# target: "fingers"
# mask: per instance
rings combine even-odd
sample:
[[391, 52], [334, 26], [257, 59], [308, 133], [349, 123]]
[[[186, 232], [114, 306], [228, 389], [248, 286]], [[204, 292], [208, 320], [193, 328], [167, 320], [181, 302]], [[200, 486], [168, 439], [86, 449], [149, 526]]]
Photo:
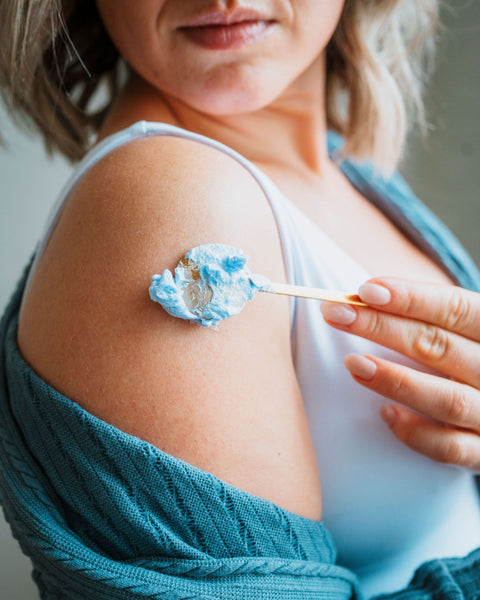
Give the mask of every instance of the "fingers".
[[403, 279], [385, 278], [375, 278], [370, 280], [359, 289], [359, 295], [364, 302], [373, 306], [380, 307], [382, 311], [399, 315], [432, 324], [448, 331], [452, 331], [476, 341], [480, 341], [480, 294], [466, 290], [457, 286], [408, 281]]
[[345, 357], [345, 365], [357, 381], [366, 387], [432, 419], [450, 425], [480, 432], [480, 392], [472, 387], [458, 382], [428, 374], [378, 358], [352, 354]]
[[354, 307], [324, 302], [321, 307], [324, 317], [328, 323], [336, 328], [383, 345], [458, 380], [452, 381], [438, 376], [422, 373], [403, 366], [376, 358], [352, 355], [346, 358], [346, 364], [357, 382], [403, 405], [382, 408], [382, 416], [398, 439], [414, 450], [437, 461], [461, 466], [480, 471], [480, 295], [454, 286], [429, 284], [390, 278], [374, 278], [359, 288], [359, 295], [370, 307]]
[[[357, 382], [405, 406], [385, 406], [381, 408], [381, 415], [396, 437], [410, 448], [438, 462], [461, 466], [480, 472], [480, 436], [475, 431], [480, 431], [480, 392], [462, 384], [423, 373], [378, 358], [359, 355], [348, 355], [345, 359], [345, 364]], [[412, 409], [425, 415], [414, 414]], [[432, 420], [442, 423], [436, 425]]]
[[434, 460], [441, 463], [460, 466], [480, 472], [480, 436], [473, 433], [435, 425], [403, 408], [395, 406], [396, 407], [385, 407], [382, 411], [382, 416], [395, 436], [409, 448]]
[[360, 336], [397, 351], [421, 363], [480, 389], [480, 344], [460, 335], [430, 324], [373, 309], [329, 303], [322, 303], [321, 310], [328, 323], [338, 329]]

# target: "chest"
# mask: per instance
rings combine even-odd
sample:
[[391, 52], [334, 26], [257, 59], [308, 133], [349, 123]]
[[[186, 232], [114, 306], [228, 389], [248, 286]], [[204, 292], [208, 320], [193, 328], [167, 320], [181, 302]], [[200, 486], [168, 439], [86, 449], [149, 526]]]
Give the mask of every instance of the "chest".
[[278, 174], [272, 177], [279, 188], [296, 207], [366, 271], [374, 276], [390, 276], [442, 283], [452, 283], [448, 275], [413, 243], [378, 209], [368, 200], [339, 172], [333, 171], [328, 178], [318, 181], [312, 179], [307, 181]]

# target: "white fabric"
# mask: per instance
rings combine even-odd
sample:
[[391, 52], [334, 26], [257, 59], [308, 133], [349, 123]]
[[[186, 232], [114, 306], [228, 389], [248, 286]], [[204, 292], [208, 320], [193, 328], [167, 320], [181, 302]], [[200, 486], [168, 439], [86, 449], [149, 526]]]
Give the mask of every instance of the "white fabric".
[[[322, 487], [323, 521], [334, 537], [339, 553], [338, 562], [358, 573], [366, 596], [397, 589], [406, 585], [418, 565], [428, 559], [466, 554], [480, 544], [480, 506], [473, 476], [464, 470], [435, 463], [411, 451], [394, 438], [379, 416], [379, 409], [385, 399], [355, 383], [343, 365], [343, 356], [352, 352], [369, 354], [416, 366], [412, 362], [395, 353], [365, 340], [336, 331], [324, 323], [317, 300], [292, 300], [292, 343], [294, 363], [302, 392], [318, 463]], [[261, 171], [233, 150], [215, 141], [169, 125], [140, 122], [102, 142], [88, 154], [65, 187], [53, 210], [37, 250], [37, 254], [26, 288], [70, 191], [87, 170], [111, 150], [135, 138], [151, 135], [173, 135], [201, 142], [225, 152], [241, 163], [259, 182], [272, 208], [281, 240], [287, 275], [290, 283], [326, 288], [353, 291], [369, 278], [369, 274], [322, 232], [320, 228], [283, 195]]]
[[[412, 366], [420, 366], [400, 355], [366, 340], [334, 330], [325, 324], [315, 301], [297, 301], [292, 331], [293, 355], [317, 458], [322, 486], [323, 521], [334, 537], [339, 553], [338, 562], [354, 570], [359, 576], [366, 596], [401, 588], [407, 584], [417, 566], [429, 559], [466, 554], [480, 544], [480, 506], [473, 475], [464, 470], [438, 464], [413, 452], [396, 440], [379, 416], [379, 409], [386, 399], [356, 383], [343, 365], [343, 356], [353, 352], [374, 355]], [[296, 207], [284, 199], [283, 204], [291, 219], [290, 251], [294, 259], [293, 270], [296, 284], [354, 291], [369, 278], [369, 274], [330, 239]]]

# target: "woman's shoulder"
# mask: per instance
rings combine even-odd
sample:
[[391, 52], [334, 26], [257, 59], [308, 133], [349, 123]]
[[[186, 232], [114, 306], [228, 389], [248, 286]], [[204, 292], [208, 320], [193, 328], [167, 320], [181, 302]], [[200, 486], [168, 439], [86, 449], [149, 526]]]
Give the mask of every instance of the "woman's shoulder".
[[263, 190], [249, 171], [235, 159], [216, 148], [193, 139], [171, 135], [138, 137], [116, 148], [89, 169], [72, 191], [62, 219], [64, 228], [72, 227], [71, 235], [64, 237], [72, 251], [75, 232], [79, 235], [75, 245], [82, 247], [85, 256], [96, 246], [108, 247], [108, 263], [110, 267], [116, 256], [128, 256], [129, 261], [142, 261], [157, 272], [167, 267], [174, 267], [181, 256], [192, 247], [210, 242], [227, 244], [242, 248], [251, 258], [249, 265], [254, 270], [268, 274], [273, 278], [284, 278], [281, 248], [274, 216]]
[[282, 253], [274, 216], [258, 183], [234, 159], [187, 140], [158, 137], [135, 140], [112, 151], [86, 173], [75, 186], [40, 261], [20, 315], [18, 338], [21, 354], [43, 380], [99, 418], [229, 482], [292, 511], [318, 519], [320, 502], [316, 466], [293, 364], [290, 345], [290, 306], [287, 298], [258, 293], [239, 315], [221, 322], [217, 332], [171, 316], [148, 297], [152, 275], [175, 267], [187, 249], [213, 241], [239, 247], [250, 257], [250, 268], [275, 280], [284, 280]]
[[[232, 158], [186, 139], [141, 138], [112, 151], [86, 173], [72, 191], [37, 268], [20, 315], [18, 343], [25, 359], [46, 382], [97, 416], [233, 483], [301, 511], [296, 500], [285, 500], [280, 485], [285, 468], [295, 470], [294, 463], [313, 465], [304, 456], [309, 453], [308, 436], [299, 440], [297, 421], [300, 399], [290, 352], [289, 300], [260, 294], [238, 315], [221, 323], [217, 332], [170, 316], [148, 296], [152, 275], [174, 267], [189, 248], [211, 242], [224, 243], [244, 249], [252, 270], [279, 281], [284, 278], [282, 254], [274, 217], [258, 183]], [[291, 456], [292, 463], [271, 463], [280, 456]], [[259, 461], [259, 470], [247, 471], [244, 466]], [[283, 410], [292, 415], [288, 422], [280, 417]]]
[[[92, 330], [90, 324], [118, 314], [141, 290], [148, 300], [148, 287], [151, 276], [168, 268], [172, 269], [190, 248], [207, 243], [223, 243], [242, 248], [251, 258], [249, 267], [276, 280], [284, 277], [280, 245], [273, 215], [262, 190], [256, 180], [237, 161], [214, 148], [191, 140], [172, 136], [139, 137], [116, 147], [87, 170], [72, 189], [40, 259], [25, 299], [20, 320], [19, 342], [27, 352], [35, 337], [33, 329], [45, 339], [53, 329], [59, 334], [59, 323], [69, 323], [72, 330]], [[29, 336], [21, 334], [29, 329]]]

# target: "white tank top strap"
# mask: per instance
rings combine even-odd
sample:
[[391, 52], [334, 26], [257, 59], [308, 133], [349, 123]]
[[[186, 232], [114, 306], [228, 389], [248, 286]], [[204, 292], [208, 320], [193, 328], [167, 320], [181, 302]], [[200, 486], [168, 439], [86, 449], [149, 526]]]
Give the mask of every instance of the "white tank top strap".
[[[81, 161], [61, 191], [50, 212], [36, 248], [34, 257], [24, 289], [22, 304], [31, 282], [37, 266], [60, 216], [66, 201], [75, 186], [90, 168], [115, 149], [135, 139], [152, 136], [174, 136], [198, 142], [216, 149], [231, 157], [242, 165], [256, 180], [266, 196], [273, 213], [279, 234], [287, 280], [292, 283], [294, 277], [293, 250], [289, 242], [290, 238], [286, 231], [291, 228], [288, 212], [281, 209], [282, 197], [273, 183], [263, 172], [239, 153], [227, 146], [210, 138], [169, 124], [153, 122], [140, 121], [125, 129], [106, 138], [89, 151]], [[295, 309], [295, 299], [291, 297], [291, 322]]]

